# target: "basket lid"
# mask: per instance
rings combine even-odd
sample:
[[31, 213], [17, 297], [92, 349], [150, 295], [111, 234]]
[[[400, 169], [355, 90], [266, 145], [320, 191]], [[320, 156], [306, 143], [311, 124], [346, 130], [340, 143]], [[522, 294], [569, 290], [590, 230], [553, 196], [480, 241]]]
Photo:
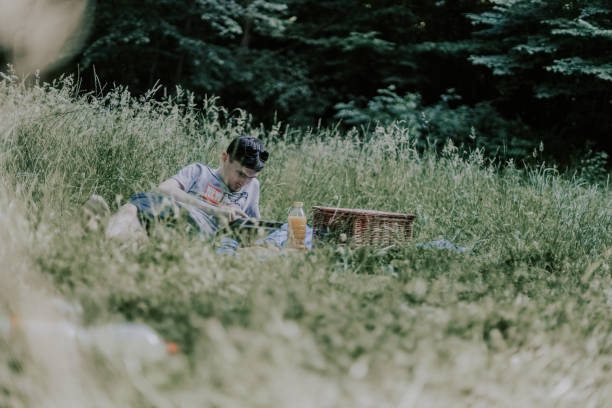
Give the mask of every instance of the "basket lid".
[[312, 206], [313, 210], [317, 210], [324, 213], [333, 214], [349, 214], [356, 215], [373, 216], [393, 218], [414, 219], [416, 216], [409, 214], [386, 212], [376, 210], [358, 209], [340, 208], [334, 207], [316, 206]]

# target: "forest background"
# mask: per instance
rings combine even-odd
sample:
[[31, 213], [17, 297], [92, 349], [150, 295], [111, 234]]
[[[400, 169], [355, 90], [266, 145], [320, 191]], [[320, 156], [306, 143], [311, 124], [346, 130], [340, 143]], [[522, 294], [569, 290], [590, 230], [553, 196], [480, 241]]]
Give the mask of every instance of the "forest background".
[[[0, 77], [0, 407], [65, 406], [381, 407], [440, 406], [608, 407], [612, 396], [609, 380], [612, 369], [612, 278], [610, 274], [612, 227], [610, 177], [611, 7], [604, 1], [376, 1], [120, 1], [88, 2], [83, 25], [78, 0], [21, 0], [0, 0], [0, 43], [12, 64]], [[415, 214], [413, 245], [378, 248], [329, 243], [310, 251], [270, 253], [239, 249], [237, 256], [221, 256], [214, 247], [178, 228], [153, 227], [147, 243], [131, 245], [104, 239], [102, 228], [85, 230], [82, 206], [93, 193], [105, 197], [114, 212], [135, 192], [147, 191], [189, 162], [211, 163], [234, 136], [252, 132], [264, 138], [273, 160], [261, 176], [261, 212], [269, 219], [284, 219], [291, 203], [370, 209]], [[168, 356], [163, 341], [173, 342], [180, 352]], [[163, 339], [151, 347], [150, 328]], [[36, 73], [41, 60], [49, 69]]]
[[[327, 125], [355, 126], [366, 133], [374, 129], [373, 124], [403, 121], [418, 133], [422, 144], [442, 145], [449, 136], [457, 142], [482, 148], [493, 157], [523, 159], [544, 145], [544, 156], [564, 166], [583, 169], [589, 179], [605, 178], [612, 144], [612, 8], [608, 1], [562, 0], [461, 0], [450, 1], [402, 0], [294, 0], [274, 1], [252, 0], [109, 0], [89, 4], [87, 38], [77, 54], [60, 61], [45, 79], [72, 72], [79, 78], [82, 91], [108, 92], [114, 84], [126, 86], [135, 96], [155, 89], [157, 98], [176, 91], [176, 85], [194, 92], [198, 104], [206, 97], [219, 97], [217, 103], [230, 109], [241, 108], [253, 115], [254, 122], [269, 125], [280, 122], [295, 127]], [[6, 51], [1, 59], [8, 61], [12, 58]]]

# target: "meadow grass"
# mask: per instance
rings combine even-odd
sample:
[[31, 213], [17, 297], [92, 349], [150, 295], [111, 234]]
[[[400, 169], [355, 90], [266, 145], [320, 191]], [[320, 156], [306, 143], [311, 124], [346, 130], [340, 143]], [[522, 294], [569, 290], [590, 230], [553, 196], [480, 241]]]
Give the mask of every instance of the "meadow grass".
[[[376, 128], [371, 136], [326, 127], [295, 131], [279, 124], [268, 130], [254, 127], [244, 111], [229, 112], [208, 99], [203, 109], [195, 109], [191, 95], [179, 90], [177, 98], [155, 101], [150, 95], [136, 98], [120, 87], [106, 96], [78, 95], [71, 79], [25, 88], [16, 78], [4, 73], [0, 88], [0, 221], [1, 313], [69, 320], [80, 327], [125, 320], [144, 322], [181, 347], [182, 353], [150, 366], [131, 367], [119, 356], [103, 356], [77, 345], [47, 338], [16, 341], [6, 336], [0, 339], [0, 406], [64, 406], [78, 402], [83, 406], [195, 406], [252, 407], [575, 406], [605, 406], [612, 396], [608, 383], [612, 370], [612, 280], [609, 266], [612, 255], [612, 195], [608, 185], [593, 185], [561, 175], [552, 167], [491, 164], [479, 151], [465, 152], [449, 142], [442, 152], [419, 151], [409, 128], [398, 125]], [[464, 253], [408, 245], [379, 249], [327, 245], [310, 252], [265, 257], [244, 251], [237, 256], [218, 255], [208, 243], [173, 228], [154, 228], [147, 243], [127, 245], [105, 240], [102, 233], [83, 231], [79, 209], [92, 193], [103, 195], [114, 210], [135, 192], [148, 191], [187, 164], [197, 161], [216, 165], [219, 153], [232, 137], [247, 132], [263, 137], [272, 157], [259, 178], [262, 188], [261, 212], [265, 218], [283, 220], [293, 200], [304, 201], [307, 209], [314, 205], [366, 208], [415, 214], [414, 244], [445, 238], [472, 251]], [[83, 307], [80, 316], [65, 316], [50, 307], [55, 296]]]

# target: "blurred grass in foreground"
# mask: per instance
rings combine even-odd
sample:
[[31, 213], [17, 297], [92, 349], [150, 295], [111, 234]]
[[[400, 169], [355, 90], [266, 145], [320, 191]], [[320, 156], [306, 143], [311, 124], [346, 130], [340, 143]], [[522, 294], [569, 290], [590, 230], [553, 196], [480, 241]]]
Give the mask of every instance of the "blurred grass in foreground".
[[[77, 95], [71, 79], [26, 89], [7, 73], [0, 83], [0, 219], [1, 313], [59, 319], [49, 308], [51, 296], [60, 296], [83, 307], [83, 316], [71, 320], [85, 326], [126, 319], [144, 322], [181, 346], [184, 355], [134, 371], [120, 360], [49, 339], [21, 342], [0, 338], [0, 406], [65, 406], [70, 402], [108, 406], [370, 406], [374, 407], [449, 406], [605, 406], [612, 396], [607, 383], [612, 369], [612, 320], [608, 319], [611, 301], [612, 212], [610, 188], [568, 178], [547, 167], [492, 166], [479, 151], [465, 153], [449, 142], [441, 154], [417, 151], [409, 130], [399, 125], [379, 129], [366, 141], [357, 131], [342, 134], [333, 129], [289, 130], [279, 125], [267, 131], [253, 127], [244, 112], [229, 113], [211, 100], [198, 112], [189, 94], [181, 91], [176, 99], [157, 102], [147, 95], [136, 99], [120, 88], [104, 97]], [[263, 217], [283, 220], [292, 201], [301, 200], [306, 204], [366, 208], [416, 214], [414, 242], [427, 242], [443, 237], [473, 250], [469, 255], [414, 247], [358, 250], [325, 247], [309, 253], [263, 258], [246, 252], [237, 257], [218, 256], [210, 247], [173, 229], [155, 229], [148, 244], [127, 246], [103, 240], [102, 234], [83, 233], [78, 217], [80, 207], [92, 193], [102, 194], [115, 209], [135, 192], [149, 189], [194, 160], [215, 164], [219, 150], [242, 131], [263, 136], [272, 156], [261, 177]]]

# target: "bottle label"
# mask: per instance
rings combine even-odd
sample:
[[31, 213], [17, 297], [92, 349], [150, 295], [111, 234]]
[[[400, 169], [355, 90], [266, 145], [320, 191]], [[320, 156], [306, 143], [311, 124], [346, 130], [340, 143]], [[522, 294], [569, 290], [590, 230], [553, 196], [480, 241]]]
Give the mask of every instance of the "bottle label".
[[288, 216], [288, 239], [287, 246], [296, 248], [296, 247], [300, 248], [303, 247], [305, 238], [306, 230], [306, 217], [302, 216]]

